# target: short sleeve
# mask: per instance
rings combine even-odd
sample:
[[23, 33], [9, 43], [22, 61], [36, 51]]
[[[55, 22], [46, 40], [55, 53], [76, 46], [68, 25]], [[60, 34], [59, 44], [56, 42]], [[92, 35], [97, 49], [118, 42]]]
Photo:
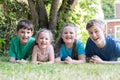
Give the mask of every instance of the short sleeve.
[[77, 49], [76, 47], [77, 51], [76, 49], [78, 55], [83, 54], [85, 54], [84, 44], [79, 40], [76, 41], [76, 45]]
[[93, 51], [91, 48], [93, 45], [90, 39], [91, 38], [88, 38], [85, 49], [86, 57], [90, 57], [94, 54], [91, 53], [94, 53], [90, 51]]
[[119, 56], [120, 58], [120, 43], [116, 42], [114, 43], [116, 43], [115, 46], [115, 52], [118, 58]]
[[8, 55], [11, 57], [15, 57], [16, 58], [15, 54], [15, 50], [13, 41], [11, 39], [10, 44], [10, 46], [8, 51]]

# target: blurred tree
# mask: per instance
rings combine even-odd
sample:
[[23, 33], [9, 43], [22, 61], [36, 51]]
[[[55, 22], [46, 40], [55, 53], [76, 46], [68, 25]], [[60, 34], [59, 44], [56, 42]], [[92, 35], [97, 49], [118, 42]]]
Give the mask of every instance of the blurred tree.
[[117, 0], [108, 0], [110, 1], [105, 0], [101, 0], [103, 12], [104, 12], [104, 18], [107, 19], [114, 18], [114, 2]]
[[[77, 4], [78, 0], [62, 0], [62, 4], [61, 4], [60, 8], [58, 8], [60, 4], [60, 0], [28, 0], [28, 1], [30, 8], [32, 16], [33, 21], [35, 26], [35, 30], [38, 30], [40, 28], [47, 28], [52, 29], [50, 30], [56, 29], [57, 23], [58, 21], [59, 23], [59, 17], [61, 12], [63, 12], [67, 14], [69, 11], [71, 9], [75, 7], [75, 4]], [[46, 8], [45, 6], [49, 4], [51, 4], [50, 12], [48, 12], [49, 14], [48, 16]], [[64, 22], [66, 19], [68, 18], [64, 18]]]
[[21, 2], [16, 1], [18, 0], [0, 0], [0, 55], [6, 55], [9, 45], [8, 45], [10, 40], [11, 40], [12, 37], [16, 35], [16, 25], [19, 20], [24, 19], [28, 19], [28, 15], [30, 14], [29, 11], [29, 7], [26, 3], [21, 1]]
[[[80, 38], [85, 40], [83, 41], [85, 41], [87, 37], [86, 35], [87, 35], [85, 31], [85, 25], [87, 21], [91, 18], [93, 18], [93, 16], [95, 16], [98, 10], [97, 7], [99, 2], [97, 1], [99, 0], [89, 0], [91, 1], [85, 0], [28, 0], [29, 6], [30, 6], [30, 10], [32, 17], [35, 27], [35, 31], [40, 29], [41, 28], [47, 28], [51, 30], [52, 30], [52, 31], [55, 35], [55, 41], [57, 37], [58, 37], [60, 28], [65, 24], [68, 23], [72, 23], [78, 26], [81, 31], [83, 31], [83, 32], [81, 32], [81, 36], [83, 33], [86, 38], [84, 39], [84, 37], [78, 37]], [[83, 30], [84, 28], [84, 31]]]
[[16, 25], [19, 20], [23, 19], [27, 19], [32, 20], [35, 26], [35, 31], [40, 29], [41, 28], [47, 28], [53, 31], [53, 32], [55, 36], [55, 41], [59, 36], [59, 32], [61, 28], [64, 24], [70, 23], [75, 24], [78, 28], [78, 38], [85, 44], [88, 37], [88, 35], [85, 29], [86, 22], [91, 19], [94, 18], [95, 18], [96, 13], [99, 11], [97, 7], [99, 3], [98, 0], [0, 0], [0, 4], [4, 5], [1, 7], [4, 9], [0, 9], [0, 41], [1, 39], [0, 45], [3, 44], [2, 48], [0, 49], [2, 53], [0, 54], [6, 53], [8, 49], [9, 45], [8, 46], [9, 42], [14, 35], [15, 37], [16, 29]]

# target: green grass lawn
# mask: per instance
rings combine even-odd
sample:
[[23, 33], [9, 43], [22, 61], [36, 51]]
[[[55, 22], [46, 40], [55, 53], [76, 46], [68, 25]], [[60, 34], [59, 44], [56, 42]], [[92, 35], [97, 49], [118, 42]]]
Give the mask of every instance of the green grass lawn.
[[120, 80], [120, 65], [108, 65], [92, 64], [88, 63], [75, 65], [69, 64], [57, 64], [57, 63], [50, 65], [46, 64], [40, 65], [36, 65], [28, 63], [29, 64], [17, 64], [9, 63], [7, 58], [6, 57], [2, 57], [1, 59], [0, 57], [0, 80]]

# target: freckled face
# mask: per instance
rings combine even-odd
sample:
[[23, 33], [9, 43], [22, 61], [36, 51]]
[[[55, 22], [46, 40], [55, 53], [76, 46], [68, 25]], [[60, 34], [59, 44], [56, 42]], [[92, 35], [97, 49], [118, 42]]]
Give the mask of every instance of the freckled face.
[[88, 29], [88, 32], [92, 41], [96, 44], [99, 45], [103, 44], [104, 45], [105, 38], [104, 37], [104, 29], [98, 28], [100, 27], [93, 26], [92, 27]]
[[49, 36], [49, 33], [41, 32], [43, 33], [39, 34], [39, 36], [36, 42], [37, 42], [40, 48], [42, 49], [46, 48], [51, 44], [51, 40]]
[[75, 29], [72, 27], [66, 26], [68, 27], [66, 27], [63, 29], [62, 38], [66, 45], [67, 44], [73, 43], [76, 38]]
[[32, 35], [32, 31], [31, 30], [26, 28], [23, 28], [18, 31], [17, 32], [18, 37], [19, 36], [21, 44], [24, 44], [22, 45], [26, 44]]

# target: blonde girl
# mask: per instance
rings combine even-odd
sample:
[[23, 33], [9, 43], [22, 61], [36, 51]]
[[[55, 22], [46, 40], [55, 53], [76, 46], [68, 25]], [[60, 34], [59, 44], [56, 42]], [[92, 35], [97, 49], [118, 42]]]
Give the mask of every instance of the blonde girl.
[[32, 57], [32, 63], [38, 64], [47, 63], [51, 64], [54, 63], [54, 49], [52, 45], [53, 37], [52, 32], [50, 30], [46, 29], [40, 29], [36, 34], [35, 38], [36, 40], [36, 44], [33, 48]]

